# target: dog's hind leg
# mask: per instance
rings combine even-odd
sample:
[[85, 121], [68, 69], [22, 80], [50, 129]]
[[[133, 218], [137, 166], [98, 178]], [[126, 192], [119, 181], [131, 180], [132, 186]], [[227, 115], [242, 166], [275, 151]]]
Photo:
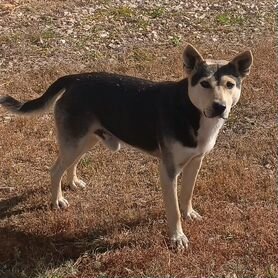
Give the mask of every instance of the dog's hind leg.
[[51, 181], [51, 188], [52, 202], [52, 206], [55, 208], [66, 208], [68, 205], [68, 201], [63, 197], [61, 185], [61, 180], [64, 173], [64, 172], [69, 165], [66, 164], [64, 158], [63, 158], [59, 155], [54, 165], [53, 166], [50, 171]]
[[97, 136], [93, 138], [88, 140], [88, 142], [85, 142], [82, 150], [71, 166], [67, 169], [67, 181], [71, 189], [75, 190], [78, 187], [84, 188], [86, 185], [86, 183], [77, 177], [76, 170], [77, 172], [77, 166], [80, 160], [84, 154], [98, 142]]
[[59, 144], [60, 149], [59, 151], [59, 155], [54, 165], [51, 170], [51, 175], [52, 197], [52, 205], [56, 208], [64, 208], [68, 206], [67, 200], [63, 197], [61, 185], [61, 180], [64, 173], [69, 168], [69, 176], [74, 179], [76, 176], [76, 172], [75, 174], [77, 164], [80, 159], [84, 153], [99, 140], [94, 136], [88, 136], [76, 140], [64, 142], [60, 139]]
[[73, 191], [79, 187], [84, 188], [86, 185], [86, 183], [77, 177], [76, 170], [77, 172], [77, 166], [82, 156], [81, 157], [77, 159], [77, 161], [70, 166], [67, 171], [67, 180], [68, 184]]

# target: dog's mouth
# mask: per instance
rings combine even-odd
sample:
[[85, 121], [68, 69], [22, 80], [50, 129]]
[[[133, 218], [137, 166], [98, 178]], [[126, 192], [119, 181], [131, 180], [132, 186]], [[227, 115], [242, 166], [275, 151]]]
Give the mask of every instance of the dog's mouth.
[[210, 113], [212, 114], [205, 112], [207, 111], [203, 111], [204, 116], [207, 118], [218, 118], [216, 117], [223, 119], [223, 120], [227, 120], [229, 118], [225, 116], [224, 113], [218, 114], [214, 113]]

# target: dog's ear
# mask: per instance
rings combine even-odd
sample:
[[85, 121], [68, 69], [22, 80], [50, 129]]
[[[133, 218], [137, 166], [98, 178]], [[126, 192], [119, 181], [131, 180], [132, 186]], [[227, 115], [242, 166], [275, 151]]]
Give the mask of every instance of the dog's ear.
[[249, 50], [250, 51], [245, 51], [236, 56], [230, 63], [231, 64], [233, 64], [236, 68], [237, 71], [242, 78], [243, 78], [249, 74], [253, 61], [253, 56], [251, 51]]
[[190, 44], [188, 44], [185, 48], [184, 52], [183, 53], [183, 64], [185, 72], [186, 72], [189, 76], [197, 64], [204, 60], [200, 53]]

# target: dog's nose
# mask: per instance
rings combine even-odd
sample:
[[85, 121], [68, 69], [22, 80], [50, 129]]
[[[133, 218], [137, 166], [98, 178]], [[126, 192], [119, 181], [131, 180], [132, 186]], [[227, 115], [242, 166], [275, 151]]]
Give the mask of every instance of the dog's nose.
[[214, 102], [213, 105], [213, 109], [217, 115], [221, 115], [225, 110], [226, 109], [226, 105], [225, 104], [217, 103], [219, 102]]

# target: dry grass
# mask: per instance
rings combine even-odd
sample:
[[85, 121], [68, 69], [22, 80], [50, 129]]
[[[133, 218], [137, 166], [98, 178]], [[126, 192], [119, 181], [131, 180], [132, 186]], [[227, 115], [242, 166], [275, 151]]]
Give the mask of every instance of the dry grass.
[[[277, 96], [275, 90], [275, 81], [277, 70], [275, 48], [273, 38], [269, 37], [262, 42], [258, 37], [253, 46], [255, 61], [252, 73], [245, 82], [242, 98], [220, 136], [215, 149], [206, 159], [200, 174], [194, 197], [195, 208], [204, 216], [203, 222], [183, 223], [184, 229], [190, 240], [190, 248], [184, 253], [175, 253], [168, 249], [166, 222], [158, 178], [157, 161], [134, 150], [125, 148], [117, 153], [112, 153], [99, 144], [83, 158], [78, 172], [88, 184], [87, 190], [75, 192], [66, 189], [65, 194], [71, 205], [66, 211], [52, 211], [49, 207], [49, 170], [57, 154], [51, 115], [46, 115], [39, 118], [16, 118], [6, 114], [1, 108], [0, 121], [0, 220], [0, 277], [11, 277], [165, 277], [278, 277], [277, 236], [276, 152], [277, 126], [274, 115], [277, 111]], [[180, 63], [181, 48], [161, 47], [154, 49], [150, 47], [127, 50], [119, 59], [110, 64], [101, 58], [91, 61], [90, 66], [79, 63], [46, 64], [37, 69], [33, 68], [24, 70], [22, 64], [17, 72], [10, 72], [3, 76], [0, 91], [6, 91], [21, 99], [28, 99], [39, 94], [60, 75], [81, 70], [105, 70], [130, 74], [157, 80], [181, 78], [182, 74]], [[197, 47], [204, 53], [223, 58], [231, 58], [235, 53], [217, 42]]]

